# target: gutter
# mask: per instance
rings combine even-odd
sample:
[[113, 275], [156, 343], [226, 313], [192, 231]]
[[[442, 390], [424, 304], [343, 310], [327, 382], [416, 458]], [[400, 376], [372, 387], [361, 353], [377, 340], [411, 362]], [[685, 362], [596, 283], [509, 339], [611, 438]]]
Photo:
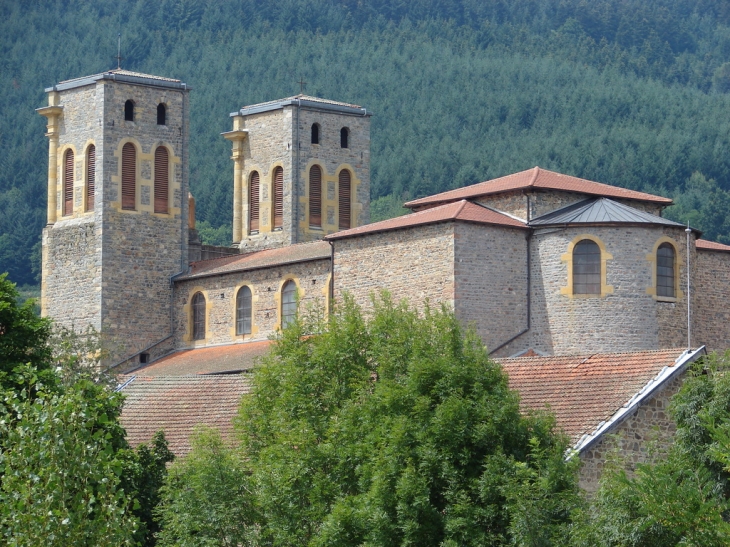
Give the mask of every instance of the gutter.
[[695, 350], [685, 350], [675, 361], [675, 365], [671, 367], [665, 367], [608, 420], [599, 424], [592, 434], [584, 434], [569, 452], [567, 458], [579, 455], [594, 446], [603, 436], [616, 428], [635, 412], [639, 406], [656, 394], [665, 384], [685, 372], [689, 365], [708, 353], [704, 345]]

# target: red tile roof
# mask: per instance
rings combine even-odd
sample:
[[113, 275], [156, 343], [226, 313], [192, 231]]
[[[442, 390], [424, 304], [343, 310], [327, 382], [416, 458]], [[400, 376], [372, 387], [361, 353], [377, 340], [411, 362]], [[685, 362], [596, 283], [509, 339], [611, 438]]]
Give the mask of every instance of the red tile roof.
[[218, 429], [225, 439], [231, 439], [233, 432], [232, 421], [237, 412], [241, 396], [251, 391], [250, 374], [204, 376], [198, 375], [165, 377], [137, 376], [120, 391], [126, 396], [120, 422], [126, 431], [128, 442], [133, 446], [149, 441], [157, 431], [163, 430], [172, 452], [181, 457], [190, 452], [190, 437], [196, 425], [201, 424]]
[[523, 408], [535, 410], [548, 408], [556, 417], [557, 424], [575, 443], [585, 434], [591, 434], [603, 422], [607, 421], [626, 404], [666, 367], [676, 367], [676, 360], [684, 353], [682, 349], [665, 350], [628, 353], [613, 353], [571, 356], [525, 357], [497, 359], [509, 376], [509, 387], [519, 391]]
[[271, 344], [269, 340], [199, 348], [178, 351], [135, 371], [136, 374], [147, 376], [177, 376], [193, 374], [206, 374], [230, 371], [251, 370], [259, 358], [268, 352]]
[[651, 202], [670, 206], [672, 199], [622, 188], [575, 177], [535, 167], [535, 168], [461, 188], [406, 202], [405, 207], [412, 208], [464, 199], [471, 199], [481, 196], [525, 189], [546, 189], [617, 198]]
[[209, 276], [236, 271], [242, 271], [321, 259], [329, 259], [331, 255], [331, 247], [325, 242], [316, 240], [316, 242], [296, 244], [283, 247], [258, 251], [241, 255], [235, 255], [192, 263], [190, 272], [175, 279], [183, 280]]
[[699, 239], [696, 242], [696, 248], [699, 250], [704, 250], [726, 252], [730, 252], [730, 246], [715, 242]]
[[495, 225], [526, 229], [526, 224], [520, 220], [497, 211], [465, 200], [461, 200], [425, 210], [343, 231], [326, 236], [325, 240], [332, 240], [423, 225], [456, 220], [482, 224]]

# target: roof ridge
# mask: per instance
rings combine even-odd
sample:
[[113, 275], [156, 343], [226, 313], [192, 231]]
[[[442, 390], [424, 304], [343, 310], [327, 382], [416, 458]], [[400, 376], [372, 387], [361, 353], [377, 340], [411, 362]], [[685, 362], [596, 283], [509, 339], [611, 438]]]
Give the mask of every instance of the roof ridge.
[[534, 173], [529, 182], [528, 181], [528, 186], [533, 186], [537, 179], [540, 173], [540, 169], [539, 166], [535, 166], [534, 169]]
[[458, 218], [461, 213], [465, 207], [468, 201], [466, 199], [462, 199], [460, 203], [460, 206], [453, 216], [454, 219]]

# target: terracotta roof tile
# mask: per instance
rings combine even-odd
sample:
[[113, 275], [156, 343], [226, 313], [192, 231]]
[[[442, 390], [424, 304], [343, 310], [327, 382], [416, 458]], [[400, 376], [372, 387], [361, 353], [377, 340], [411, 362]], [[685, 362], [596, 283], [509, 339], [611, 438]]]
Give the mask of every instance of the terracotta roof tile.
[[671, 199], [642, 192], [622, 188], [575, 177], [535, 167], [535, 168], [461, 188], [410, 201], [404, 205], [410, 208], [464, 199], [471, 199], [481, 196], [531, 188], [555, 190], [601, 196], [650, 202], [667, 205], [672, 203]]
[[260, 341], [183, 350], [174, 353], [135, 371], [136, 374], [147, 376], [177, 376], [193, 374], [209, 374], [230, 371], [250, 370], [256, 363], [259, 357], [267, 353], [271, 344], [271, 340]]
[[699, 239], [696, 242], [696, 248], [699, 250], [704, 250], [726, 252], [730, 252], [730, 246], [715, 242]]
[[148, 442], [157, 431], [163, 430], [172, 452], [182, 457], [190, 451], [190, 437], [196, 425], [203, 424], [218, 429], [225, 439], [231, 439], [233, 432], [232, 421], [237, 412], [241, 396], [251, 391], [251, 374], [234, 374], [235, 375], [157, 377], [149, 376], [137, 376], [121, 391], [126, 397], [120, 421], [127, 433], [127, 438], [132, 446]]
[[343, 231], [328, 235], [325, 239], [330, 240], [352, 237], [368, 234], [441, 222], [457, 220], [461, 221], [526, 229], [525, 222], [484, 206], [461, 200], [425, 210]]
[[235, 255], [192, 263], [190, 272], [175, 279], [177, 280], [192, 279], [236, 271], [242, 271], [320, 259], [328, 259], [331, 255], [331, 247], [324, 240], [315, 242], [298, 244], [272, 249], [268, 249], [240, 255]]
[[509, 376], [510, 387], [519, 391], [523, 408], [538, 410], [547, 408], [555, 414], [558, 426], [576, 443], [584, 434], [590, 434], [603, 422], [608, 420], [665, 367], [673, 367], [678, 357], [684, 353], [681, 348], [655, 351], [567, 356], [527, 357], [497, 359]]

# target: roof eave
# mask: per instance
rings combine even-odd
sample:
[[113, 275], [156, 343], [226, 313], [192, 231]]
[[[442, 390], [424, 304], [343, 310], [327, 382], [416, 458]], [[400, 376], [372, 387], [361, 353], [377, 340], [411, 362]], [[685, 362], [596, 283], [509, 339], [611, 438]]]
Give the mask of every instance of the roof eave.
[[331, 241], [365, 236], [392, 231], [419, 227], [449, 222], [461, 222], [473, 224], [494, 226], [522, 230], [530, 230], [529, 225], [521, 226], [491, 222], [487, 222], [468, 219], [448, 218], [447, 219], [433, 220], [410, 225], [385, 228], [364, 232], [345, 234], [338, 232], [325, 236], [323, 240]]
[[[535, 230], [549, 228], [561, 228], [585, 226], [600, 227], [624, 226], [641, 227], [651, 226], [658, 227], [665, 227], [681, 229], [686, 229], [686, 227], [682, 225], [675, 225], [660, 223], [640, 222], [632, 222], [613, 221], [609, 222], [580, 222], [560, 223], [538, 224], [530, 223], [529, 227]], [[698, 239], [701, 236], [702, 232], [697, 229], [690, 227], [690, 230], [697, 235]]]
[[188, 91], [193, 89], [184, 82], [175, 82], [164, 80], [159, 80], [128, 75], [109, 73], [108, 72], [72, 80], [64, 83], [60, 83], [45, 89], [46, 92], [61, 91], [92, 85], [101, 80], [109, 80], [124, 83], [130, 83], [136, 85]]
[[330, 112], [335, 112], [343, 114], [348, 114], [353, 116], [366, 117], [372, 116], [372, 112], [369, 112], [366, 108], [358, 107], [353, 107], [328, 103], [322, 103], [310, 100], [291, 98], [258, 105], [252, 105], [248, 107], [242, 107], [238, 112], [231, 113], [231, 117], [240, 115], [244, 116], [282, 109], [287, 106], [297, 106], [306, 108], [310, 110], [316, 110]]
[[329, 254], [319, 257], [311, 257], [284, 261], [273, 264], [236, 268], [219, 272], [205, 272], [198, 274], [191, 274], [174, 279], [173, 283], [218, 276], [241, 272], [258, 270], [263, 269], [288, 265], [307, 262], [323, 260], [330, 260], [331, 256]]

